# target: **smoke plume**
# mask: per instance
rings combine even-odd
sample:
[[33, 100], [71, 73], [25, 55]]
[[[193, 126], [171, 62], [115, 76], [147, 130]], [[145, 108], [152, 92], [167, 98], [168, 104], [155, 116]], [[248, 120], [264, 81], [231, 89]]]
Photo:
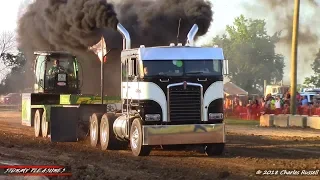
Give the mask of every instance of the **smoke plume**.
[[[293, 20], [294, 4], [293, 0], [275, 0], [271, 1], [265, 0], [261, 2], [263, 2], [270, 11], [270, 12], [275, 13], [278, 22], [277, 25], [279, 29], [285, 31], [285, 32], [281, 38], [281, 41], [291, 45], [292, 39]], [[299, 45], [307, 45], [314, 44], [318, 43], [319, 38], [318, 33], [314, 31], [315, 29], [315, 25], [320, 23], [318, 16], [319, 18], [320, 13], [316, 9], [320, 7], [315, 0], [308, 0], [304, 1], [300, 8], [300, 19], [303, 20], [303, 9], [304, 5], [310, 6], [310, 10], [316, 10], [312, 15], [311, 19], [308, 19], [306, 23], [300, 23], [299, 36]]]
[[[245, 9], [256, 16], [260, 16], [264, 17], [268, 22], [268, 24], [271, 28], [272, 32], [280, 32], [280, 39], [278, 45], [279, 50], [281, 51], [280, 53], [284, 54], [288, 60], [286, 63], [285, 74], [284, 74], [286, 82], [290, 79], [289, 75], [291, 52], [294, 8], [294, 0], [257, 0], [245, 5]], [[312, 71], [310, 65], [313, 61], [318, 50], [320, 45], [319, 42], [320, 38], [319, 29], [318, 27], [320, 23], [320, 10], [319, 12], [320, 4], [315, 0], [301, 0], [300, 11], [299, 33], [298, 42], [298, 63], [299, 69], [300, 79], [298, 79], [299, 83], [303, 81], [305, 76], [309, 76]]]
[[115, 29], [118, 22], [113, 6], [105, 1], [95, 0], [85, 1], [87, 0], [37, 0], [29, 6], [27, 12], [23, 15], [19, 21], [19, 28], [18, 30], [20, 47], [24, 50], [29, 48], [33, 50], [61, 50], [70, 51], [75, 54], [78, 51], [86, 51], [90, 45], [91, 46], [99, 41], [101, 36], [98, 32], [105, 28], [111, 28]]
[[142, 44], [148, 46], [169, 45], [170, 42], [178, 43], [176, 42], [186, 43], [186, 36], [193, 24], [197, 23], [199, 27], [199, 31], [197, 35], [200, 36], [204, 35], [208, 30], [212, 19], [213, 13], [211, 9], [211, 4], [203, 0], [138, 0], [132, 1], [126, 0], [128, 1], [114, 1], [115, 7], [118, 13], [118, 19], [127, 29], [130, 32], [134, 48]]
[[108, 1], [96, 0], [36, 0], [28, 9], [19, 22], [19, 41], [21, 49], [32, 59], [33, 51], [46, 50], [64, 50], [78, 55], [81, 60], [84, 73], [84, 88], [86, 93], [96, 93], [99, 89], [100, 83], [92, 84], [95, 78], [100, 79], [99, 69], [100, 63], [88, 48], [96, 44], [102, 35], [105, 37], [108, 49], [113, 49], [108, 56], [108, 61], [105, 68], [105, 74], [106, 90], [108, 95], [114, 95], [119, 93], [120, 89], [114, 87], [119, 86], [120, 76], [120, 53], [122, 46], [122, 38], [119, 32], [115, 31], [117, 23], [120, 22], [130, 33], [132, 40], [132, 46], [136, 47], [142, 44], [147, 46], [168, 45], [172, 42], [178, 42], [185, 43], [187, 34], [194, 23], [200, 27], [197, 36], [203, 35], [208, 31], [213, 15], [211, 4], [203, 0], [121, 0]]

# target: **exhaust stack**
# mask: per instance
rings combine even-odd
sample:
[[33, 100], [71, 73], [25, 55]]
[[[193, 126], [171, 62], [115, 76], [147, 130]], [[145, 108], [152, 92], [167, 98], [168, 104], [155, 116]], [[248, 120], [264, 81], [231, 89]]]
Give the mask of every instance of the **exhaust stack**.
[[194, 24], [190, 31], [189, 32], [187, 36], [187, 41], [186, 46], [195, 46], [195, 44], [194, 39], [198, 31], [198, 29], [199, 29], [197, 24]]
[[129, 32], [119, 23], [118, 22], [117, 29], [121, 34], [123, 37], [123, 50], [127, 49], [131, 49], [131, 38]]

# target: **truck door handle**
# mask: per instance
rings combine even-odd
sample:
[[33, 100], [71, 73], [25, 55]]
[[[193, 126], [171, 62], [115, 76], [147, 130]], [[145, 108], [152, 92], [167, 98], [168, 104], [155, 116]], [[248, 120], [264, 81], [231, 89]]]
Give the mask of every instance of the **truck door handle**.
[[164, 79], [160, 79], [160, 82], [169, 82], [169, 79], [163, 80]]
[[200, 82], [204, 82], [207, 81], [207, 78], [203, 79], [198, 78], [197, 80]]

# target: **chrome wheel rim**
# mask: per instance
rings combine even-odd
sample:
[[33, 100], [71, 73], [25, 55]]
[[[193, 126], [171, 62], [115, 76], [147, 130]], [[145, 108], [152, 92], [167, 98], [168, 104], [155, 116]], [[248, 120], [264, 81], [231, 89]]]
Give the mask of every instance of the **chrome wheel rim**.
[[107, 141], [107, 136], [106, 138], [107, 134], [106, 129], [105, 130], [106, 126], [106, 125], [105, 121], [102, 125], [102, 141], [105, 142]]
[[47, 125], [47, 124], [45, 116], [42, 120], [42, 128], [43, 126], [42, 131], [43, 135], [46, 135]]
[[136, 126], [132, 134], [131, 141], [132, 148], [136, 149], [138, 146], [139, 136], [139, 132], [137, 127]]
[[96, 125], [95, 127], [96, 123], [94, 120], [91, 124], [91, 136], [94, 141], [96, 138]]

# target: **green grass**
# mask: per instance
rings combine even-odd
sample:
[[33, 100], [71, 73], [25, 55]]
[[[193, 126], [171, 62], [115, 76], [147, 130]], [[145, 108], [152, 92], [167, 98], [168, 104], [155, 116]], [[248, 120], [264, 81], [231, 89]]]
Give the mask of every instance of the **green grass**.
[[259, 121], [257, 120], [250, 120], [234, 119], [226, 119], [225, 122], [227, 125], [253, 125], [251, 126], [255, 125], [259, 125]]

